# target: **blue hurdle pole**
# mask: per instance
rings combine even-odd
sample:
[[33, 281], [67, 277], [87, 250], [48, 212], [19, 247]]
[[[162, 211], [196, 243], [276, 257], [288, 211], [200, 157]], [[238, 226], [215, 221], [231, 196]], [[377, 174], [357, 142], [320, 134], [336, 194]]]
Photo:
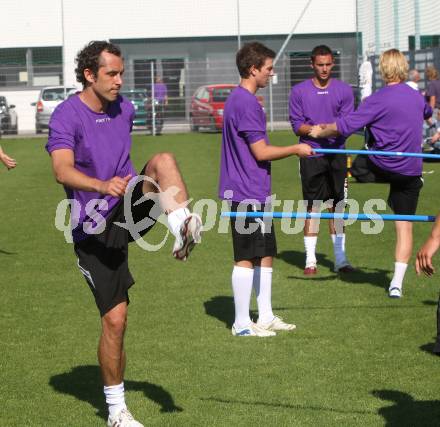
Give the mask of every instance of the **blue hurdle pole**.
[[325, 213], [303, 212], [293, 213], [295, 212], [222, 212], [220, 216], [227, 217], [238, 218], [238, 217], [261, 218], [289, 218], [312, 219], [337, 219], [350, 220], [369, 221], [373, 220], [394, 221], [428, 222], [435, 222], [435, 216], [423, 215], [405, 215], [385, 214], [381, 215], [377, 214], [358, 214], [336, 213]]
[[318, 149], [314, 149], [315, 152], [321, 154], [347, 154], [368, 155], [391, 156], [409, 157], [426, 158], [436, 159], [440, 159], [440, 154], [426, 154], [422, 153], [402, 152], [385, 151], [373, 150], [355, 150], [345, 149], [347, 150], [341, 149], [322, 149], [316, 148]]

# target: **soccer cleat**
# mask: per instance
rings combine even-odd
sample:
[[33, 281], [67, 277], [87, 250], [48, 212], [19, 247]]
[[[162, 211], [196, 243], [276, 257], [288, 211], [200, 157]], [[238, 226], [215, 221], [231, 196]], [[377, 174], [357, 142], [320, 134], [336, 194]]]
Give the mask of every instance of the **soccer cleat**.
[[128, 409], [123, 409], [117, 414], [113, 417], [109, 415], [108, 419], [107, 424], [108, 427], [145, 427], [140, 423], [134, 419], [134, 418]]
[[304, 275], [315, 275], [317, 272], [317, 265], [314, 261], [314, 263], [306, 263], [306, 265], [304, 271]]
[[200, 216], [196, 214], [192, 213], [184, 220], [181, 227], [178, 235], [176, 238], [173, 249], [173, 256], [179, 260], [186, 261], [189, 254], [196, 244], [200, 243], [201, 241], [202, 222]]
[[273, 320], [269, 323], [265, 324], [258, 322], [257, 321], [257, 326], [266, 330], [275, 331], [291, 331], [296, 329], [296, 325], [295, 324], [291, 324], [284, 322], [282, 318], [277, 316], [275, 316]]
[[392, 298], [401, 298], [402, 296], [402, 289], [397, 287], [391, 287], [389, 290], [389, 297]]
[[356, 271], [356, 270], [353, 266], [352, 267], [348, 261], [345, 261], [345, 262], [339, 265], [335, 265], [334, 270], [337, 273], [352, 273]]
[[236, 329], [234, 324], [231, 331], [233, 336], [249, 336], [266, 337], [275, 336], [276, 334], [275, 332], [268, 330], [262, 328], [253, 322], [251, 322], [251, 323], [248, 327], [240, 329]]

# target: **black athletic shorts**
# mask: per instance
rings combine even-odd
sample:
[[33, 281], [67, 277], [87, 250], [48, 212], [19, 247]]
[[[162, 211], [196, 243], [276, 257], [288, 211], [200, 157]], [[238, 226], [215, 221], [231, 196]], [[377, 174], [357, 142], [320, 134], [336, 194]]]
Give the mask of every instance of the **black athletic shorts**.
[[[246, 260], [251, 260], [255, 258], [261, 258], [269, 256], [273, 257], [277, 255], [277, 250], [275, 234], [272, 218], [242, 218], [231, 218], [231, 227], [233, 244], [234, 258], [235, 262]], [[243, 211], [246, 212], [264, 212], [265, 205], [247, 205], [236, 202], [231, 202], [231, 212]]]
[[334, 207], [339, 202], [346, 199], [347, 179], [347, 158], [345, 154], [335, 154], [316, 157], [300, 158], [300, 172], [303, 195], [303, 199], [308, 202], [308, 211], [313, 207], [313, 201], [324, 201], [333, 200]]
[[379, 167], [368, 158], [366, 160], [367, 167], [371, 174], [372, 182], [381, 183], [390, 183], [390, 189], [387, 203], [396, 215], [414, 215], [416, 212], [420, 190], [423, 186], [423, 181], [421, 176], [412, 176], [404, 175], [384, 170]]
[[[124, 200], [122, 200], [115, 206], [106, 218], [106, 228], [102, 233], [90, 236], [83, 240], [75, 243], [74, 250], [78, 259], [78, 266], [85, 278], [94, 296], [96, 304], [102, 316], [120, 303], [125, 301], [129, 304], [128, 289], [135, 283], [128, 266], [128, 243], [133, 240], [129, 231], [115, 224], [115, 222], [125, 223], [124, 206]], [[133, 189], [131, 204], [131, 211], [134, 225], [147, 217], [155, 204], [154, 200], [147, 200], [136, 206], [132, 205], [143, 196], [142, 187], [143, 181], [139, 181]], [[142, 236], [147, 233], [155, 223], [155, 218], [151, 218], [146, 228], [138, 233]], [[144, 174], [145, 167], [141, 173]]]

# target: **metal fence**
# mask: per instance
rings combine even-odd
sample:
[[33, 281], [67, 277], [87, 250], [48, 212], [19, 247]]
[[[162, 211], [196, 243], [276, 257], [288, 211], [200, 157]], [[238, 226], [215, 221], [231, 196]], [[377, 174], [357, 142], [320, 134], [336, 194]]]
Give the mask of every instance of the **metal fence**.
[[[125, 54], [126, 66], [123, 90], [131, 93], [139, 116], [134, 128], [140, 131], [155, 132], [156, 121], [151, 118], [160, 116], [163, 121], [163, 132], [188, 131], [193, 128], [202, 131], [218, 131], [221, 126], [224, 100], [228, 88], [214, 90], [210, 85], [236, 85], [240, 81], [235, 62], [234, 53], [220, 57], [194, 61], [187, 58], [149, 59], [131, 58]], [[14, 104], [18, 119], [18, 133], [31, 133], [35, 131], [35, 103], [43, 86], [63, 86], [63, 64], [61, 60], [61, 50], [50, 49], [44, 52], [37, 49], [25, 49], [8, 53], [9, 57], [0, 58], [0, 96], [4, 96], [10, 104]], [[301, 81], [311, 77], [310, 52], [285, 52], [277, 63], [272, 86], [272, 97], [269, 96], [269, 88], [262, 89], [257, 93], [266, 111], [269, 124], [275, 129], [289, 128], [288, 117], [288, 101], [291, 87]], [[335, 52], [335, 64], [333, 76], [351, 84], [356, 94], [358, 82], [358, 68], [361, 61], [355, 53]], [[406, 52], [411, 68], [419, 69], [422, 79], [420, 86], [422, 90], [426, 84], [424, 72], [427, 65], [434, 65], [440, 68], [440, 47], [415, 51]], [[155, 106], [153, 92], [157, 78], [161, 79], [166, 88], [167, 96], [162, 106]], [[378, 69], [378, 56], [370, 56], [374, 71], [373, 88], [377, 89], [382, 85]]]

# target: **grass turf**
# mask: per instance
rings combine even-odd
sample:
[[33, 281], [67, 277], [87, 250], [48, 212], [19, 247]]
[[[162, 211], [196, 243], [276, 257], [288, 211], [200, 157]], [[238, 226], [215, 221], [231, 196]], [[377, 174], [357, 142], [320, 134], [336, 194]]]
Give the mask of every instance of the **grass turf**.
[[[318, 243], [319, 273], [314, 277], [303, 277], [303, 234], [286, 235], [276, 223], [279, 254], [274, 266], [273, 304], [277, 313], [298, 325], [297, 331], [268, 339], [241, 339], [230, 336], [233, 308], [230, 283], [232, 252], [230, 235], [218, 233], [218, 221], [186, 264], [171, 259], [171, 240], [158, 252], [147, 253], [132, 243], [130, 251], [130, 266], [137, 283], [130, 292], [131, 300], [127, 338], [126, 399], [134, 415], [148, 426], [267, 426], [440, 425], [439, 358], [430, 354], [434, 337], [438, 280], [417, 277], [411, 264], [405, 278], [404, 299], [388, 300], [385, 291], [393, 270], [394, 226], [389, 221], [378, 235], [363, 235], [359, 222], [346, 228], [348, 257], [361, 271], [349, 276], [339, 277], [331, 271], [333, 260], [330, 240], [324, 223]], [[96, 357], [100, 323], [94, 301], [77, 267], [72, 248], [54, 226], [55, 209], [65, 192], [54, 181], [43, 138], [2, 140], [3, 149], [18, 160], [19, 166], [13, 171], [0, 170], [1, 217], [0, 230], [1, 287], [0, 336], [1, 345], [0, 368], [1, 426], [104, 426], [105, 409]], [[134, 136], [132, 157], [138, 170], [153, 153], [165, 150], [175, 153], [194, 200], [216, 199], [220, 141], [219, 134], [190, 134], [155, 137]], [[273, 191], [280, 200], [301, 198], [296, 158], [273, 163]], [[424, 164], [427, 172], [418, 210], [420, 214], [437, 214], [439, 163]], [[362, 203], [371, 198], [387, 198], [387, 186], [350, 183], [350, 196]], [[415, 249], [419, 247], [428, 235], [431, 224], [414, 224]], [[271, 135], [272, 144], [290, 144], [293, 138], [290, 132], [277, 132]], [[165, 229], [160, 224], [146, 237], [150, 243], [161, 242]], [[359, 148], [359, 137], [351, 138], [349, 148]]]

